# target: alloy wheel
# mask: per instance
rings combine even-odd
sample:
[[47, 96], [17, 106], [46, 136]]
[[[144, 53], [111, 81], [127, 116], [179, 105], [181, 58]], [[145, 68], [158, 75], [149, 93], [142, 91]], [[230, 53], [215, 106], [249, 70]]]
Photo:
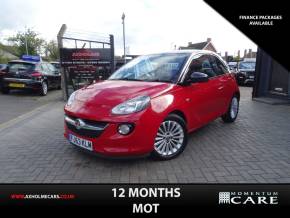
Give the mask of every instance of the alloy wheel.
[[47, 83], [45, 82], [42, 83], [43, 94], [46, 95], [48, 90]]
[[233, 97], [231, 102], [231, 106], [230, 113], [232, 119], [233, 119], [237, 116], [238, 110], [239, 105], [237, 97]]
[[163, 122], [162, 122], [158, 130], [157, 135], [155, 139], [154, 148], [157, 153], [165, 157], [170, 156], [174, 154], [180, 150], [184, 141], [184, 132], [183, 128], [178, 122], [171, 120], [167, 120]]

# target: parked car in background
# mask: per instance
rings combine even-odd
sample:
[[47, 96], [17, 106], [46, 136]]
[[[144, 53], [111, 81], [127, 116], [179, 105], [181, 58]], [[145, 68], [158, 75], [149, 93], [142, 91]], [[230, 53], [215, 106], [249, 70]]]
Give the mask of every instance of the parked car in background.
[[149, 153], [155, 158], [162, 160], [166, 160], [177, 157], [185, 148], [187, 141], [187, 134], [203, 126], [219, 117], [226, 123], [234, 122], [238, 115], [240, 94], [235, 78], [222, 58], [215, 53], [203, 50], [180, 50], [172, 52], [141, 56], [124, 65], [106, 80], [82, 88], [72, 93], [64, 109], [65, 113], [65, 136], [70, 143], [84, 150], [105, 155], [119, 156], [134, 155], [141, 155]]
[[2, 72], [2, 70], [5, 70], [7, 66], [7, 64], [0, 64], [0, 72]]
[[5, 69], [6, 71], [7, 64], [0, 64], [0, 87], [2, 87], [2, 80], [4, 73], [5, 75]]
[[52, 65], [60, 72], [60, 63], [58, 62], [48, 62]]
[[40, 61], [40, 58], [36, 58], [35, 56], [29, 56], [25, 55], [21, 60], [16, 60], [8, 62], [8, 66], [7, 67], [6, 72], [3, 76], [2, 86], [1, 89], [2, 93], [7, 94], [13, 89], [28, 89], [37, 92], [41, 95], [46, 95], [49, 89], [61, 89], [61, 78], [60, 73], [56, 70], [54, 66], [49, 63]]
[[236, 73], [236, 79], [239, 85], [253, 84], [255, 77], [255, 68], [256, 62], [254, 61], [241, 61], [240, 63], [239, 61], [238, 67]]
[[229, 62], [228, 65], [231, 71], [234, 72], [235, 72], [237, 68], [238, 62]]

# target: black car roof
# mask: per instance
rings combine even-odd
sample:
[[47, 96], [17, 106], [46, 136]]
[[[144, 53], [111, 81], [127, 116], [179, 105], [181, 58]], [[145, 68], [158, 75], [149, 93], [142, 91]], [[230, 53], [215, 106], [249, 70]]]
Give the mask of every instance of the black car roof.
[[42, 63], [49, 63], [47, 62], [42, 62], [44, 61], [38, 62], [31, 61], [19, 60], [14, 60], [7, 62], [10, 63], [23, 63], [34, 64], [34, 65]]
[[22, 63], [35, 64], [40, 63], [38, 62], [29, 61], [19, 60], [13, 60], [8, 62], [9, 63]]

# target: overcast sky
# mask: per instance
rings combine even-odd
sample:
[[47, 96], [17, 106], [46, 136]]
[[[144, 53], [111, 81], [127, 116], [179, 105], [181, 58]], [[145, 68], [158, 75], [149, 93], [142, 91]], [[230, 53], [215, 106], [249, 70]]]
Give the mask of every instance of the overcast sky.
[[191, 42], [199, 42], [204, 41], [208, 38], [212, 38], [213, 43], [218, 51], [223, 53], [228, 50], [230, 54], [236, 54], [239, 49], [243, 55], [244, 49], [250, 49], [257, 50], [256, 45], [209, 6], [201, 0], [111, 0], [1, 0], [0, 31], [0, 41], [19, 31], [24, 31], [25, 27], [31, 28], [36, 31], [44, 38], [48, 40], [55, 39], [58, 32], [62, 24], [67, 24], [68, 28], [96, 32], [107, 34], [113, 34], [115, 38], [115, 42], [116, 54], [122, 54], [122, 23], [121, 16], [123, 12], [126, 14], [125, 22], [126, 32], [126, 41], [130, 54], [143, 54], [170, 50], [174, 48], [174, 45], [180, 46], [184, 46]]

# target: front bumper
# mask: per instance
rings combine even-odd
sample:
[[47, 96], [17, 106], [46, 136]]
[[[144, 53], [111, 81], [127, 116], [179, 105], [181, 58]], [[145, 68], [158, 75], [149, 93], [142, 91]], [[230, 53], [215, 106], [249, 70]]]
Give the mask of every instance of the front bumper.
[[84, 129], [78, 130], [65, 120], [64, 123], [64, 135], [69, 141], [69, 134], [74, 135], [82, 139], [88, 140], [92, 142], [93, 150], [92, 152], [99, 154], [103, 156], [134, 156], [143, 155], [151, 152], [153, 149], [154, 142], [157, 131], [159, 127], [160, 122], [153, 122], [148, 118], [149, 114], [145, 114], [138, 120], [133, 120], [129, 119], [124, 123], [129, 123], [134, 125], [134, 129], [130, 134], [126, 135], [122, 135], [118, 133], [118, 126], [125, 122], [118, 122], [118, 119], [106, 122], [102, 122], [87, 120], [80, 117], [74, 117], [70, 115], [68, 116], [74, 119], [80, 118], [86, 122], [90, 122], [90, 125], [95, 126], [101, 127], [99, 131], [95, 130]]
[[236, 77], [237, 82], [240, 84], [249, 84], [254, 82], [254, 76], [250, 76], [252, 77], [242, 74], [237, 74]]
[[[37, 90], [41, 89], [42, 85], [41, 81], [38, 81], [30, 79], [26, 79], [10, 78], [3, 78], [2, 82], [2, 86], [3, 88], [16, 89], [28, 89]], [[14, 85], [17, 84], [16, 86]]]

